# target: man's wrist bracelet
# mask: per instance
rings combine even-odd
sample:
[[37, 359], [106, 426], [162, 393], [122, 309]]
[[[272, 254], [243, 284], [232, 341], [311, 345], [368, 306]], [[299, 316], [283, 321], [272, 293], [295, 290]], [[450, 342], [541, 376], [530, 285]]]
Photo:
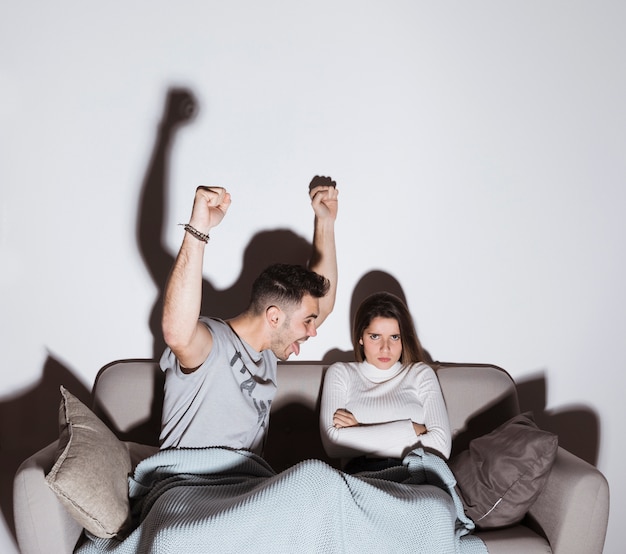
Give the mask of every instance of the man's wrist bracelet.
[[202, 233], [189, 224], [178, 224], [184, 227], [185, 231], [187, 232], [195, 238], [206, 243], [210, 240], [209, 234]]

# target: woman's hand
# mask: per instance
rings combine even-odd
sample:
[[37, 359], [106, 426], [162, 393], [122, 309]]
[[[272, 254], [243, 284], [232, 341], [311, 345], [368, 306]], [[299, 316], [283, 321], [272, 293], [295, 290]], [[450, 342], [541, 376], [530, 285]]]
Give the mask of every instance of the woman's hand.
[[414, 422], [412, 422], [414, 430], [417, 436], [427, 433], [427, 429], [423, 424], [419, 424]]
[[351, 412], [343, 409], [338, 409], [333, 416], [333, 424], [335, 428], [343, 428], [348, 427], [357, 426], [360, 424], [356, 419]]

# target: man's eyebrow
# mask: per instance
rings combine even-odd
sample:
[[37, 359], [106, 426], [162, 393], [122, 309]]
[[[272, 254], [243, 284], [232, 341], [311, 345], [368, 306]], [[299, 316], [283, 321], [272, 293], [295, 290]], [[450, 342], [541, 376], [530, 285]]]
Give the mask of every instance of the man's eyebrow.
[[310, 314], [303, 319], [307, 319], [312, 318], [314, 319], [318, 318], [318, 315], [320, 314], [312, 313]]

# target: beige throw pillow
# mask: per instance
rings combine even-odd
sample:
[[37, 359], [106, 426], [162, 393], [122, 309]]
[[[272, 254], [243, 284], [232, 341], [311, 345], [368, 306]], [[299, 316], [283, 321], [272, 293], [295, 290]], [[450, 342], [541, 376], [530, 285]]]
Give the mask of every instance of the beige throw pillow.
[[131, 459], [127, 448], [95, 414], [61, 385], [62, 399], [59, 410], [59, 444], [54, 465], [46, 477], [47, 483], [76, 521], [96, 536], [106, 538], [112, 537], [119, 533], [130, 522], [130, 510], [128, 494], [128, 476], [131, 471]]

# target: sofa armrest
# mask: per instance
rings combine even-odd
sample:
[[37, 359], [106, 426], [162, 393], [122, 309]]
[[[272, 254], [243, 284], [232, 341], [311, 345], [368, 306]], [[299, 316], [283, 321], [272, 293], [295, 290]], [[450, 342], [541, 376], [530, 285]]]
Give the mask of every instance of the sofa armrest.
[[48, 554], [52, 552], [59, 554], [71, 554], [83, 530], [81, 526], [74, 520], [57, 498], [45, 481], [45, 475], [54, 464], [58, 441], [57, 440], [25, 460], [17, 470], [14, 480], [14, 515], [17, 539], [21, 554]]
[[546, 486], [529, 511], [531, 523], [538, 525], [546, 536], [554, 554], [602, 554], [607, 529], [609, 509], [609, 490], [607, 480], [598, 469], [559, 446], [556, 459]]

